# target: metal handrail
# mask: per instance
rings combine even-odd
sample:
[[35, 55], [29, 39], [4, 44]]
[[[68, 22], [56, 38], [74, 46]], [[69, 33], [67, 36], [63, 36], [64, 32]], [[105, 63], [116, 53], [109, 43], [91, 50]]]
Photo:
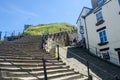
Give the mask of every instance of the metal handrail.
[[44, 80], [49, 80], [47, 78], [47, 74], [46, 65], [46, 61], [43, 57], [42, 59], [44, 72]]

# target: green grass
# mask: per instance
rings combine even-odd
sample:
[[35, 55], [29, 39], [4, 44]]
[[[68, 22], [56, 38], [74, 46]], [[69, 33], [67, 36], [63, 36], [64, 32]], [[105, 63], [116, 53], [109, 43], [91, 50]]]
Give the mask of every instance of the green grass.
[[66, 23], [62, 22], [64, 23], [56, 23], [44, 24], [40, 24], [35, 26], [31, 26], [24, 31], [24, 35], [38, 35], [50, 33], [55, 33], [60, 31], [60, 29], [63, 31], [71, 31], [76, 29], [73, 27], [74, 26], [68, 23]]
[[0, 41], [1, 42], [4, 40], [2, 39]]

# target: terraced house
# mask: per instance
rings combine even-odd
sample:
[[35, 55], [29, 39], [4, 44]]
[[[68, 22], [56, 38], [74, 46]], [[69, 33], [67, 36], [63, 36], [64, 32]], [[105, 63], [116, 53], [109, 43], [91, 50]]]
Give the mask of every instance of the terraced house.
[[120, 31], [120, 0], [91, 0], [92, 6], [92, 8], [90, 8], [84, 7], [80, 14], [79, 18], [78, 16], [77, 24], [79, 36], [80, 41], [81, 40], [85, 38], [86, 46], [87, 49], [92, 53], [97, 56], [102, 58], [115, 64], [120, 66], [120, 35], [119, 37]]

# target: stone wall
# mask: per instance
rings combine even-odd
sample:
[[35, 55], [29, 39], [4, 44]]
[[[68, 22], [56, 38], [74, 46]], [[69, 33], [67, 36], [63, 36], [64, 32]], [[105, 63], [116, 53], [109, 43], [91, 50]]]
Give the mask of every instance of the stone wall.
[[55, 49], [57, 45], [62, 46], [69, 46], [71, 44], [71, 40], [72, 42], [75, 37], [77, 40], [77, 31], [76, 30], [71, 32], [63, 31], [65, 32], [60, 32], [52, 34], [42, 35], [42, 39], [43, 47], [48, 53], [52, 53], [55, 54]]

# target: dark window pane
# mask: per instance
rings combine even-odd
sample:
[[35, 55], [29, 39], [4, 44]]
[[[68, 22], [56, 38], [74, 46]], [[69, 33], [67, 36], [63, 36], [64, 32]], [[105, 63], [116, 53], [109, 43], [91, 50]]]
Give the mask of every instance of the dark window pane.
[[99, 33], [100, 37], [102, 37], [102, 32]]
[[103, 19], [102, 12], [98, 12], [96, 15], [96, 18], [98, 22]]
[[120, 0], [118, 0], [119, 6], [120, 4]]
[[102, 6], [104, 4], [105, 0], [99, 0], [98, 2], [98, 6]]
[[104, 42], [104, 39], [102, 38], [99, 39], [101, 40], [99, 41]]
[[106, 35], [106, 33], [104, 29], [103, 34], [105, 37]]
[[104, 38], [104, 42], [106, 42], [107, 41], [107, 37], [105, 36]]

